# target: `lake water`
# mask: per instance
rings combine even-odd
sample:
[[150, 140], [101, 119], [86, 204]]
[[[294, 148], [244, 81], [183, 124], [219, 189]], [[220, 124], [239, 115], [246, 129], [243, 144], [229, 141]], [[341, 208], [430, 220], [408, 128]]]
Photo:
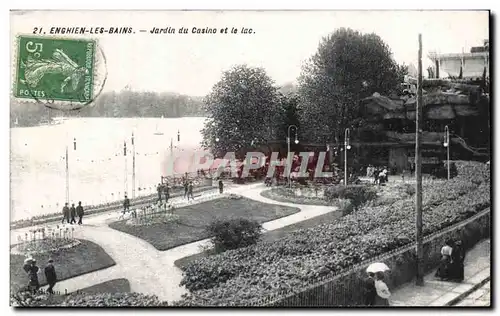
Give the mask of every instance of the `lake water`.
[[[81, 200], [84, 205], [93, 204], [103, 201], [122, 199], [125, 190], [131, 197], [132, 187], [132, 153], [131, 136], [133, 131], [135, 136], [136, 168], [136, 196], [152, 193], [159, 182], [161, 175], [165, 175], [165, 159], [171, 155], [170, 144], [173, 139], [174, 152], [177, 156], [180, 152], [191, 152], [199, 149], [202, 138], [201, 132], [205, 117], [159, 119], [155, 118], [89, 118], [69, 119], [58, 125], [11, 129], [11, 221], [43, 214], [61, 211], [66, 195], [65, 147], [68, 146], [70, 201], [76, 204]], [[124, 141], [126, 141], [128, 154], [124, 157]], [[180, 131], [180, 142], [177, 141], [177, 131]], [[74, 139], [76, 139], [76, 150], [74, 150]], [[154, 135], [161, 131], [164, 135]], [[138, 191], [138, 187], [145, 190]]]

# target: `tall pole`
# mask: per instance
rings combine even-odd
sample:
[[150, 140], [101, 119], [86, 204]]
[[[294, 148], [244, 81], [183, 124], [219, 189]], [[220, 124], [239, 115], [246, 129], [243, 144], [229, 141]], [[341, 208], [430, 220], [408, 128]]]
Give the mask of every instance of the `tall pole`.
[[422, 224], [422, 182], [421, 163], [422, 165], [421, 156], [421, 136], [422, 114], [423, 93], [422, 88], [422, 35], [419, 33], [418, 68], [417, 95], [416, 116], [416, 141], [415, 154], [416, 176], [416, 200], [415, 204], [416, 208], [416, 237], [417, 247], [416, 245], [417, 258], [416, 285], [423, 286], [424, 283], [423, 260]]
[[449, 128], [447, 124], [445, 127], [445, 141], [447, 149], [447, 179], [450, 180], [450, 148], [451, 146], [449, 134]]
[[68, 203], [70, 202], [69, 199], [69, 161], [68, 146], [66, 143], [65, 153], [65, 157], [66, 163], [65, 167], [66, 175], [66, 203], [70, 204]]
[[127, 154], [126, 141], [124, 141], [124, 195], [127, 195], [127, 182], [128, 178], [127, 169]]
[[134, 134], [132, 131], [132, 136], [131, 141], [133, 150], [132, 165], [133, 170], [132, 179], [132, 198], [135, 198], [135, 188], [136, 184], [135, 177], [135, 147]]
[[344, 148], [344, 185], [347, 186], [348, 179], [347, 162], [348, 155], [347, 154], [349, 143], [349, 138], [350, 132], [348, 127], [345, 131]]

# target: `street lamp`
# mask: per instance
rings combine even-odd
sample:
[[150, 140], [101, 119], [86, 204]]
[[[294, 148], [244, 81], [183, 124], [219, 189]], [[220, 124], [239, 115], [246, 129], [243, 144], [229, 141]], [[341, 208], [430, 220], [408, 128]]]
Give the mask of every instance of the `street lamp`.
[[348, 177], [347, 168], [347, 153], [351, 148], [350, 144], [349, 143], [350, 131], [348, 127], [345, 131], [344, 147], [344, 174], [344, 185], [347, 186]]
[[[287, 138], [287, 142], [288, 150], [287, 154], [291, 153], [290, 152], [290, 130], [293, 126], [295, 129], [295, 144], [297, 144], [299, 143], [298, 136], [298, 127], [295, 125], [289, 125], [288, 127]], [[289, 188], [291, 188], [291, 176], [289, 173], [288, 178]], [[291, 173], [291, 168], [290, 171]]]
[[449, 135], [449, 130], [448, 125], [445, 126], [445, 130], [444, 141], [443, 146], [447, 148], [447, 179], [450, 180], [450, 149], [451, 145]]

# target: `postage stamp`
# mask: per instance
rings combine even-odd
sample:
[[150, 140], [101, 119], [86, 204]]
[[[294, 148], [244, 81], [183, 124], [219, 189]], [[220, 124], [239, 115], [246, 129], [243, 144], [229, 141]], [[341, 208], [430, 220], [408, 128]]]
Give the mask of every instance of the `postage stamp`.
[[59, 38], [19, 35], [17, 41], [16, 74], [14, 80], [14, 89], [13, 93], [16, 98], [29, 99], [44, 103], [51, 108], [74, 110], [90, 103], [94, 100], [105, 80], [99, 80], [99, 73], [103, 71], [97, 69], [100, 51], [96, 40], [90, 39], [81, 39]]

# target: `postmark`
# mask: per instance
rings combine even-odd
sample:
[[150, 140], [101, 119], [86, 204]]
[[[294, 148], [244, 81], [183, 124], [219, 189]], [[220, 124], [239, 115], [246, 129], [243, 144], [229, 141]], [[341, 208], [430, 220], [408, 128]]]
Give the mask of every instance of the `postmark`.
[[61, 110], [76, 110], [90, 104], [98, 96], [104, 85], [107, 74], [105, 56], [95, 39], [83, 39], [59, 38], [24, 35], [19, 35], [17, 39], [16, 73], [14, 79], [14, 97], [27, 100], [32, 100], [43, 104], [48, 107]]

